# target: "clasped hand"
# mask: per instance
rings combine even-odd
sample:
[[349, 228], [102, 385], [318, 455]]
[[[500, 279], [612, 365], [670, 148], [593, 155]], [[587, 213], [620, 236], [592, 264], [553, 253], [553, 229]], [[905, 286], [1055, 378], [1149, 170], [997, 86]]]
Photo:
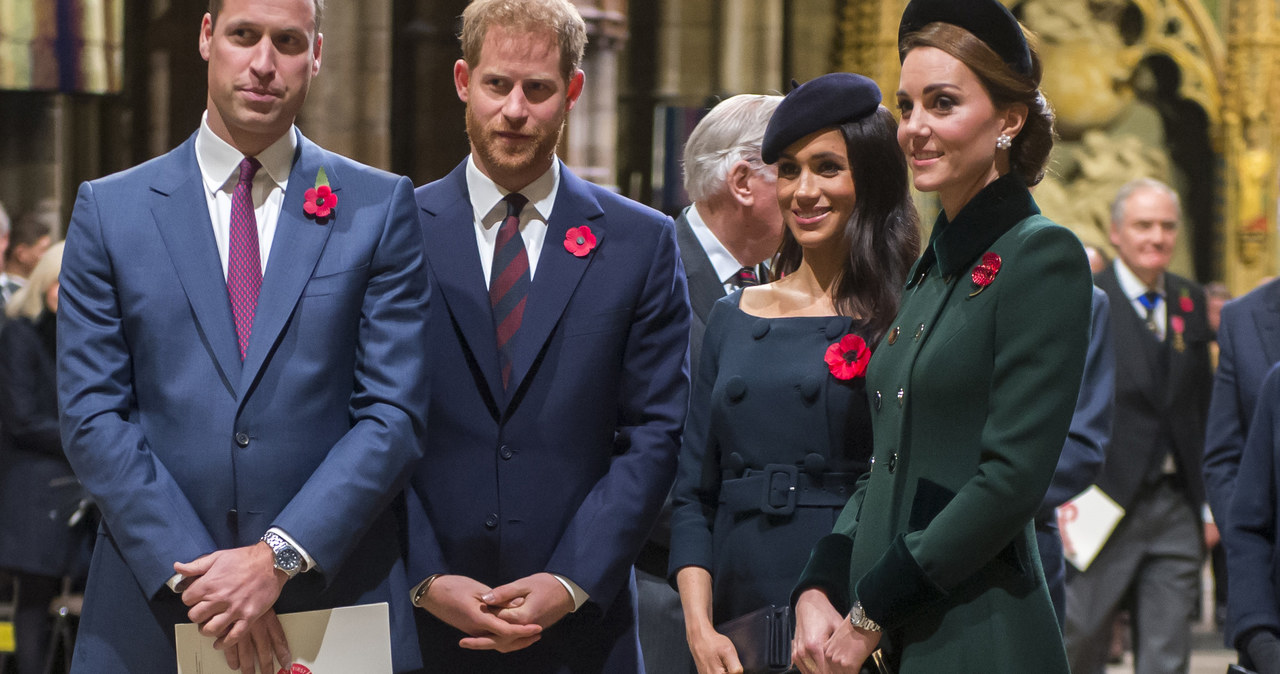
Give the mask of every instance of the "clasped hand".
[[804, 674], [857, 674], [866, 660], [877, 647], [882, 633], [856, 628], [843, 616], [835, 610], [825, 593], [816, 589], [810, 589], [801, 594], [796, 603], [796, 629], [792, 644], [792, 663]]
[[223, 650], [229, 666], [247, 674], [253, 674], [256, 665], [264, 674], [275, 671], [271, 664], [273, 656], [282, 666], [291, 662], [287, 641], [272, 608], [289, 576], [274, 568], [274, 556], [269, 546], [260, 542], [250, 546], [216, 551], [187, 563], [174, 563], [174, 571], [185, 577], [180, 585], [182, 601], [189, 609], [188, 618], [199, 627], [201, 634], [215, 638], [215, 648]]
[[574, 608], [572, 597], [561, 583], [549, 573], [538, 573], [495, 588], [491, 588], [468, 577], [457, 575], [442, 575], [433, 581], [423, 601], [424, 608], [438, 618], [467, 634], [459, 643], [462, 648], [511, 652], [528, 647], [539, 640], [543, 631], [560, 620]]

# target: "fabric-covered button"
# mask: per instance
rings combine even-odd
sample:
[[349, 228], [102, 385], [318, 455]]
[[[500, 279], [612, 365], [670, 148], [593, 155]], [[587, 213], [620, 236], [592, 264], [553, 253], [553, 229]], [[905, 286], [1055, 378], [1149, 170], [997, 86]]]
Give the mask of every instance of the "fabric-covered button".
[[244, 432], [237, 432], [234, 437], [235, 441], [238, 446], [242, 448], [246, 448], [250, 443], [250, 438], [248, 434]]
[[809, 375], [804, 378], [800, 385], [800, 392], [805, 401], [812, 403], [816, 400], [820, 392], [821, 384], [821, 380], [818, 376]]
[[745, 469], [746, 465], [744, 457], [739, 452], [732, 452], [727, 458], [724, 465], [726, 469], [736, 475], [740, 473]]
[[817, 476], [824, 472], [827, 466], [827, 462], [825, 457], [815, 452], [811, 452], [805, 455], [802, 469], [807, 474]]
[[497, 513], [490, 513], [486, 518], [484, 522], [485, 527], [491, 530], [497, 527], [499, 519]]
[[761, 339], [767, 335], [770, 329], [771, 325], [769, 321], [765, 319], [760, 319], [755, 321], [752, 327], [752, 334], [753, 338], [758, 340]]
[[732, 376], [726, 383], [725, 388], [725, 392], [730, 402], [740, 402], [746, 394], [747, 388], [745, 380], [740, 376]]
[[842, 318], [832, 318], [825, 327], [824, 333], [829, 340], [834, 340], [838, 339], [844, 335], [846, 331], [846, 321]]
[[888, 339], [888, 344], [892, 346], [896, 343], [898, 336], [900, 333], [900, 328], [895, 326], [889, 334]]

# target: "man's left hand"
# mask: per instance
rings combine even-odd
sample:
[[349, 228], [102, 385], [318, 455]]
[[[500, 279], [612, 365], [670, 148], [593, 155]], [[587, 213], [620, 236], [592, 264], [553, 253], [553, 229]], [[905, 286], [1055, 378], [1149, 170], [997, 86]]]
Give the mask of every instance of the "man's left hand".
[[175, 563], [174, 568], [177, 573], [194, 579], [182, 593], [182, 601], [189, 607], [188, 618], [199, 626], [203, 635], [221, 639], [227, 648], [234, 646], [247, 634], [250, 625], [271, 608], [278, 597], [288, 576], [274, 567], [274, 554], [266, 543], [261, 542], [245, 547], [216, 551], [187, 563]]
[[575, 609], [573, 598], [565, 586], [552, 574], [543, 572], [528, 576], [495, 588], [481, 598], [491, 608], [497, 617], [514, 624], [536, 624], [546, 629]]

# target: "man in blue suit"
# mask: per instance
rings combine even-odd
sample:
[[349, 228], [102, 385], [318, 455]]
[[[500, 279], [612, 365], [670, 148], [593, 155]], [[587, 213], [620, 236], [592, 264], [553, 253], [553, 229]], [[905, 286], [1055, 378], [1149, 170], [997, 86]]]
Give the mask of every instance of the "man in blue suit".
[[409, 572], [414, 582], [421, 644], [431, 672], [641, 672], [632, 566], [672, 483], [688, 394], [687, 356], [690, 314], [672, 219], [584, 182], [553, 156], [567, 115], [581, 94], [584, 77], [578, 67], [586, 39], [584, 22], [568, 0], [529, 0], [501, 3], [479, 0], [463, 13], [463, 57], [453, 67], [457, 94], [467, 104], [466, 123], [472, 154], [447, 177], [416, 190], [430, 268], [440, 306], [425, 341], [432, 345], [433, 390], [425, 455], [413, 477], [409, 511]]
[[[1208, 501], [1219, 530], [1224, 537], [1230, 536], [1230, 502], [1237, 489], [1237, 475], [1263, 379], [1271, 366], [1280, 361], [1280, 280], [1274, 280], [1223, 306], [1217, 337], [1219, 348], [1218, 366], [1215, 373], [1207, 426], [1203, 472]], [[1236, 645], [1244, 635], [1237, 633], [1235, 612], [1229, 607], [1224, 633], [1228, 644]], [[1242, 643], [1240, 648], [1242, 663], [1249, 663], [1248, 656]]]
[[429, 394], [423, 337], [428, 319], [428, 287], [410, 183], [323, 150], [301, 136], [292, 124], [321, 62], [321, 0], [213, 0], [202, 24], [198, 48], [208, 63], [208, 108], [200, 129], [178, 149], [137, 167], [81, 186], [67, 237], [61, 282], [58, 377], [64, 447], [74, 469], [103, 511], [104, 524], [91, 565], [73, 670], [81, 673], [174, 671], [174, 624], [190, 620], [219, 642], [233, 668], [273, 672], [290, 657], [275, 613], [388, 601], [394, 665], [399, 672], [420, 666], [395, 515], [389, 508], [420, 454], [425, 421], [420, 404]]

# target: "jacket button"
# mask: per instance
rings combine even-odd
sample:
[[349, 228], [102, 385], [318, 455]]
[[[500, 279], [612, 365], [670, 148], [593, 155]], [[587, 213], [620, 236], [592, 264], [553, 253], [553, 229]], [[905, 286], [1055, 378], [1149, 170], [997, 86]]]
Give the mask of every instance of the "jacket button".
[[900, 408], [904, 405], [904, 400], [905, 392], [903, 388], [899, 388], [897, 392], [897, 401]]
[[918, 341], [924, 333], [925, 327], [925, 323], [920, 323], [918, 326], [914, 336], [914, 339]]
[[513, 455], [513, 452], [509, 446], [509, 445], [504, 444], [499, 448], [499, 453], [502, 459], [507, 460], [511, 459]]
[[888, 344], [892, 346], [892, 345], [896, 343], [900, 331], [900, 327], [894, 327], [891, 331], [888, 337]]
[[881, 391], [878, 390], [874, 392], [874, 407], [878, 412], [881, 408], [882, 400], [882, 396]]
[[498, 524], [498, 517], [496, 513], [490, 513], [486, 518], [484, 524], [486, 528], [491, 530], [496, 528]]
[[248, 446], [250, 442], [250, 438], [248, 434], [244, 432], [237, 432], [234, 437], [235, 442], [240, 448], [244, 448]]
[[898, 457], [897, 453], [895, 452], [890, 455], [888, 460], [887, 467], [889, 473], [893, 474], [895, 470]]

